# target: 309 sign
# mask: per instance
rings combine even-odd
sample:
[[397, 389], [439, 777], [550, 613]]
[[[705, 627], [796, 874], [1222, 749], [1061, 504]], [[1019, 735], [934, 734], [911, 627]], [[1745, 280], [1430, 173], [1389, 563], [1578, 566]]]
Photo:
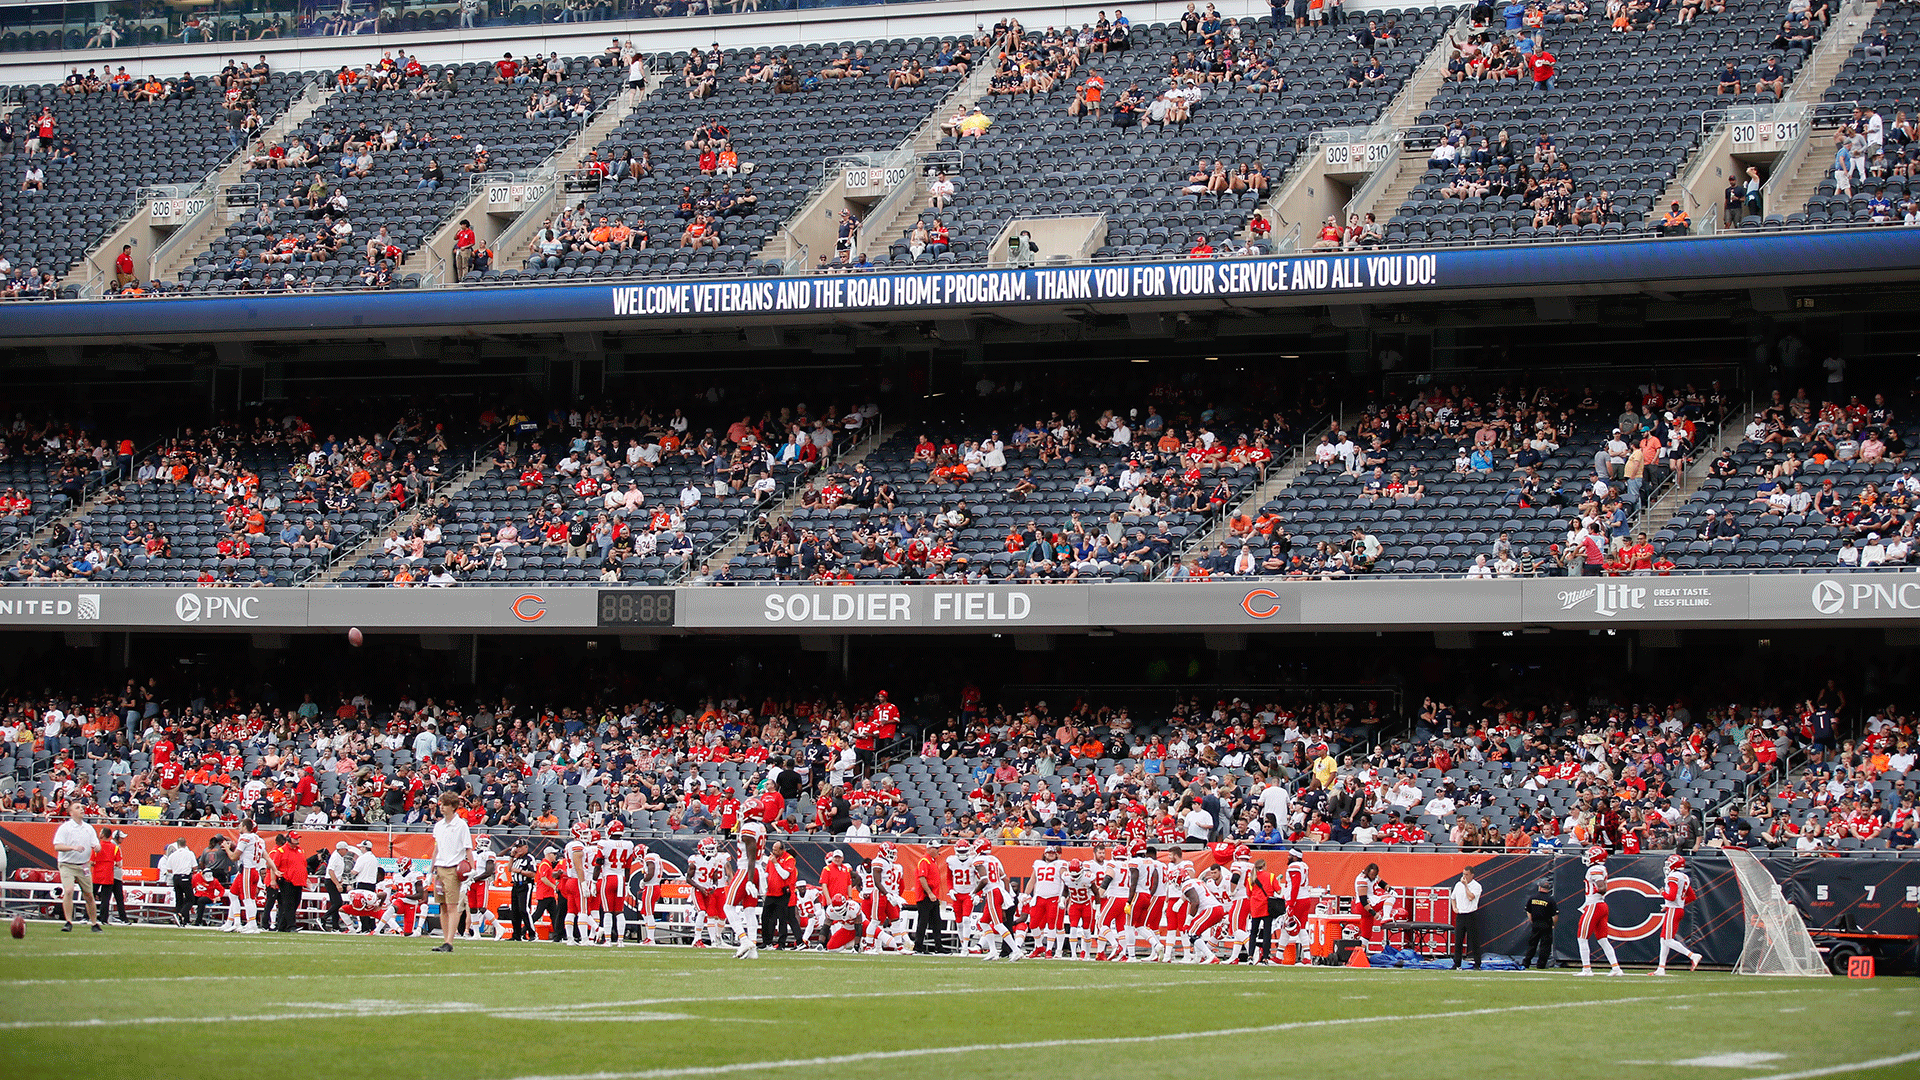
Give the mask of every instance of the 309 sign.
[[675, 620], [675, 592], [670, 589], [650, 589], [624, 590], [604, 590], [599, 593], [597, 605], [597, 624], [601, 627], [672, 627]]

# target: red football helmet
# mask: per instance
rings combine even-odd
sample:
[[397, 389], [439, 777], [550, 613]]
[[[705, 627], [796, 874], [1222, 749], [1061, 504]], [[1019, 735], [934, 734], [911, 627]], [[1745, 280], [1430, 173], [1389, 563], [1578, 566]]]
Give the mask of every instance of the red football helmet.
[[992, 851], [993, 845], [991, 837], [983, 835], [975, 840], [975, 851], [979, 854], [987, 854]]
[[1049, 843], [1043, 849], [1043, 856], [1057, 859], [1059, 855], [1059, 849], [1058, 845]]
[[580, 840], [589, 840], [593, 831], [591, 826], [585, 819], [574, 821], [570, 831], [572, 838]]
[[602, 839], [602, 835], [598, 829], [588, 829], [584, 839], [589, 843], [597, 843]]
[[879, 857], [888, 861], [895, 861], [897, 858], [897, 848], [895, 844], [890, 842], [885, 842], [878, 845], [878, 853]]
[[1686, 859], [1677, 853], [1668, 857], [1665, 861], [1664, 867], [1667, 872], [1672, 872], [1678, 870], [1685, 870], [1687, 863]]
[[1603, 864], [1608, 856], [1607, 849], [1599, 845], [1595, 845], [1588, 848], [1584, 854], [1584, 862], [1588, 865]]
[[1068, 872], [1072, 874], [1078, 874], [1082, 872], [1083, 864], [1081, 860], [1075, 859], [1069, 861], [1067, 865]]
[[1245, 844], [1238, 844], [1233, 848], [1232, 855], [1233, 859], [1237, 861], [1249, 860], [1251, 855], [1251, 850], [1249, 845]]
[[1147, 844], [1143, 841], [1137, 840], [1128, 846], [1127, 853], [1131, 857], [1138, 858], [1146, 856]]
[[710, 857], [717, 853], [719, 849], [719, 842], [712, 838], [702, 839], [698, 847], [699, 853], [704, 856]]
[[625, 829], [624, 825], [619, 819], [615, 818], [608, 821], [605, 830], [606, 835], [609, 839], [620, 838], [624, 833]]

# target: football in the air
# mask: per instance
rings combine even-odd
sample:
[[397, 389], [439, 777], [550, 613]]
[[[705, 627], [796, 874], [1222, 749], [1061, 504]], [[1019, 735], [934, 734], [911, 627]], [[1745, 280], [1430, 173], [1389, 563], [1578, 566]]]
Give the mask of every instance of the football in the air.
[[347, 636], [349, 641], [352, 646], [357, 647], [362, 646], [365, 637], [359, 628], [355, 627], [349, 629]]
[[24, 937], [26, 924], [23, 917], [16, 915], [12, 920], [10, 926], [11, 936], [16, 939], [20, 939]]

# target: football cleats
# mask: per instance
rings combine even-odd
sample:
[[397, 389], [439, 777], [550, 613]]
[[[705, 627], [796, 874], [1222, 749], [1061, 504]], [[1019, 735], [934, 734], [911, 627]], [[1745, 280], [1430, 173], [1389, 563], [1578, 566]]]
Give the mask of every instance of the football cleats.
[[1595, 845], [1588, 848], [1584, 854], [1584, 862], [1588, 865], [1592, 865], [1604, 863], [1608, 856], [1607, 849], [1599, 845]]

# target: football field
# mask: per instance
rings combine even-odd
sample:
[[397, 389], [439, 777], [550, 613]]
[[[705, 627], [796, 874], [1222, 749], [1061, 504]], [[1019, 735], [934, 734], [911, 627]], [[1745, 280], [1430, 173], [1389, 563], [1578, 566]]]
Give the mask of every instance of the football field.
[[1920, 980], [1748, 979], [1720, 973], [1580, 978], [1568, 974], [1265, 968], [766, 953], [757, 962], [733, 961], [727, 951], [632, 947], [617, 950], [540, 944], [462, 943], [452, 955], [428, 952], [432, 939], [217, 934], [190, 930], [116, 927], [101, 935], [34, 922], [24, 940], [0, 939], [0, 1074], [9, 1077], [187, 1077], [363, 1080], [369, 1076], [463, 1080], [644, 1077], [1174, 1077], [1539, 1077], [1604, 1080], [1676, 1077], [1914, 1077], [1920, 1074]]

